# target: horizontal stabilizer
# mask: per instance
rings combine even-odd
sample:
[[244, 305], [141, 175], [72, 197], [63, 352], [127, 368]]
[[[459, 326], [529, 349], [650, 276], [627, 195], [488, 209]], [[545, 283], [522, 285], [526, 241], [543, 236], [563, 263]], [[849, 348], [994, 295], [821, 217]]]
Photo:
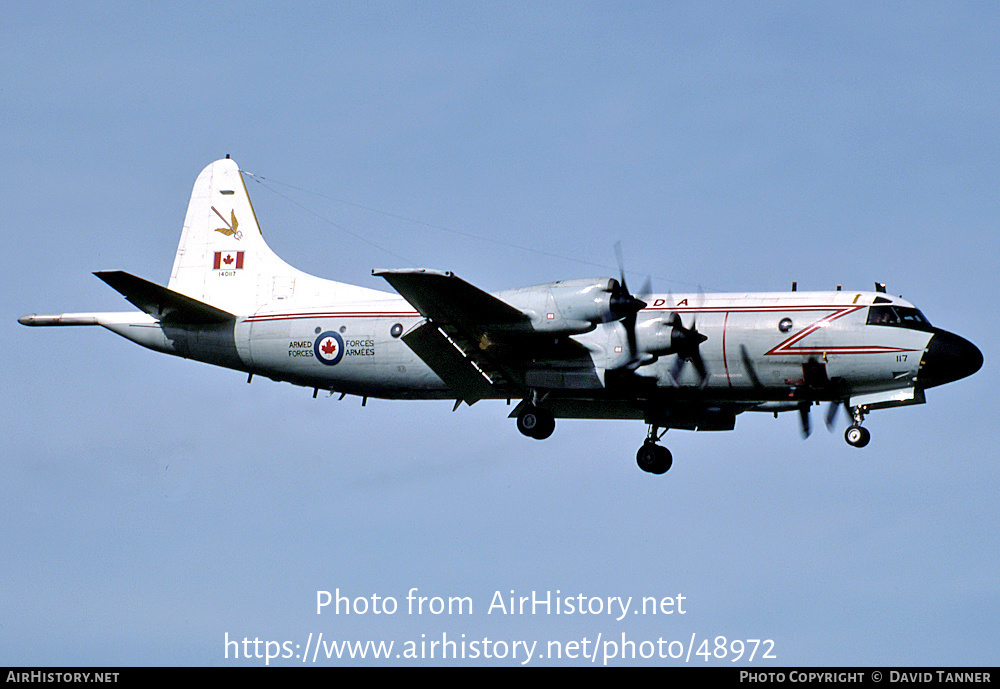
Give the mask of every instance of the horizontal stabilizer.
[[236, 317], [232, 314], [167, 288], [122, 271], [102, 271], [93, 273], [117, 291], [138, 308], [162, 322], [198, 325], [217, 324], [235, 320]]

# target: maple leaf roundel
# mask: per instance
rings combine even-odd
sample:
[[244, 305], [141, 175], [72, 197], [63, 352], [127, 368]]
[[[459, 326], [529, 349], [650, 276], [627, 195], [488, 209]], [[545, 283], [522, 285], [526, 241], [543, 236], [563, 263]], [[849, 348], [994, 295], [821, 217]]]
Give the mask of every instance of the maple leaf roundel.
[[316, 339], [314, 343], [314, 355], [317, 360], [326, 365], [335, 365], [342, 359], [344, 352], [344, 343], [342, 337], [337, 333], [332, 331], [328, 331], [320, 334]]

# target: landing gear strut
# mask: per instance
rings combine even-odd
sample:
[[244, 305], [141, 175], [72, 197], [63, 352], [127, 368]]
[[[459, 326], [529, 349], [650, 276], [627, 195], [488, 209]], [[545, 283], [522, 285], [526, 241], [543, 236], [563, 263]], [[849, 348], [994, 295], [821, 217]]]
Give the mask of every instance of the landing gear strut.
[[644, 471], [655, 474], [662, 474], [669, 470], [672, 465], [672, 455], [668, 449], [656, 443], [667, 429], [660, 430], [657, 426], [651, 426], [646, 440], [637, 452], [636, 459], [638, 466]]
[[870, 441], [870, 432], [862, 426], [864, 416], [867, 410], [865, 406], [859, 406], [851, 409], [854, 422], [845, 432], [845, 439], [848, 444], [854, 447], [861, 448], [866, 446]]

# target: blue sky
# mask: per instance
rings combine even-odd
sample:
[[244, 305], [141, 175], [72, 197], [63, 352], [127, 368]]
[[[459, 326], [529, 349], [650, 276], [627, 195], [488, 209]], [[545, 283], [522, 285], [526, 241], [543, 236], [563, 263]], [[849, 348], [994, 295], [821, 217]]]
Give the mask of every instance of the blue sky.
[[[226, 665], [224, 635], [303, 644], [310, 633], [356, 640], [473, 639], [559, 641], [594, 639], [774, 639], [778, 665], [993, 665], [1000, 612], [997, 482], [996, 259], [1000, 11], [991, 3], [810, 4], [402, 3], [19, 4], [0, 28], [0, 205], [7, 248], [2, 257], [4, 459], [0, 471], [0, 663], [19, 665]], [[418, 266], [445, 269], [490, 290], [615, 272], [613, 245], [620, 240], [636, 283], [652, 274], [656, 290], [747, 291], [870, 287], [877, 279], [918, 305], [933, 323], [971, 339], [984, 351], [985, 367], [970, 379], [928, 392], [926, 406], [873, 413], [871, 445], [861, 452], [821, 429], [803, 442], [794, 416], [743, 415], [733, 433], [667, 433], [675, 467], [664, 477], [646, 476], [633, 461], [646, 429], [640, 422], [563, 421], [542, 444], [520, 437], [501, 402], [452, 411], [449, 403], [312, 399], [309, 391], [152, 353], [100, 329], [33, 330], [15, 323], [26, 312], [125, 310], [129, 305], [90, 273], [115, 268], [166, 283], [192, 183], [204, 165], [227, 154], [268, 183], [248, 185], [264, 235], [284, 260], [312, 274], [382, 289], [371, 268]], [[513, 590], [603, 597], [686, 596], [685, 616], [486, 615], [493, 594]], [[472, 615], [316, 615], [316, 590], [399, 599], [414, 587], [427, 596], [468, 596], [476, 605]]]

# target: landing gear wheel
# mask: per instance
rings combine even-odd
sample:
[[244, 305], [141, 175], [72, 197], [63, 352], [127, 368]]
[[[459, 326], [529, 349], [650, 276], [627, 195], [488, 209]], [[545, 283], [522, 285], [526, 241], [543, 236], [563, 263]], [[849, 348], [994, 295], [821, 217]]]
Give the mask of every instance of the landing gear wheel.
[[553, 415], [549, 410], [540, 408], [533, 405], [529, 405], [517, 416], [517, 428], [523, 435], [540, 440], [547, 438], [553, 433], [555, 426], [555, 420]]
[[636, 460], [639, 467], [644, 471], [655, 474], [662, 474], [669, 470], [672, 465], [672, 455], [668, 449], [656, 444], [655, 442], [647, 441], [639, 449], [636, 456]]
[[860, 448], [865, 447], [870, 441], [870, 432], [866, 429], [859, 425], [855, 424], [849, 427], [845, 432], [845, 441], [852, 446]]

